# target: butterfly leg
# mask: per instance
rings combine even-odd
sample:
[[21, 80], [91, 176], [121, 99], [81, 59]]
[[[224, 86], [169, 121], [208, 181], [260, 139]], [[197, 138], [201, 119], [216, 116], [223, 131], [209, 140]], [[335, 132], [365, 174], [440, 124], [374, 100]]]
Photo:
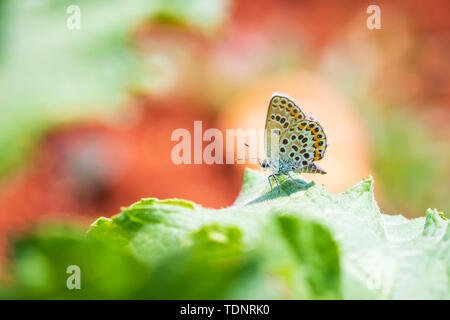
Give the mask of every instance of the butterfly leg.
[[270, 178], [274, 175], [269, 175], [268, 177], [268, 181], [271, 189], [271, 194], [273, 190], [272, 184]]
[[273, 178], [276, 183], [277, 184], [279, 193], [281, 192], [281, 189], [278, 179], [275, 177], [279, 174], [272, 174], [268, 176], [268, 180], [271, 188], [271, 192], [273, 192], [273, 189], [272, 184], [270, 178]]
[[281, 187], [279, 182], [277, 178], [277, 176], [280, 174], [272, 174], [273, 177], [278, 187], [278, 192], [280, 195], [281, 191]]
[[290, 172], [287, 172], [287, 173], [290, 178], [294, 183], [297, 187], [298, 188], [300, 189], [300, 186], [294, 179], [291, 175]]

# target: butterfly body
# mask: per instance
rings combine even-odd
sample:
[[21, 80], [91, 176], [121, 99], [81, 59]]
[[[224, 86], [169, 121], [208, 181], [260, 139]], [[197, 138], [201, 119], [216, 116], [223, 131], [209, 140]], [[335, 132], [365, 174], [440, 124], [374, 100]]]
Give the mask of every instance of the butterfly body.
[[285, 174], [290, 176], [290, 172], [303, 173], [318, 173], [323, 174], [327, 173], [313, 162], [323, 158], [327, 145], [327, 138], [324, 130], [319, 122], [315, 119], [305, 114], [294, 100], [286, 95], [278, 93], [274, 93], [270, 100], [267, 114], [265, 130], [265, 150], [266, 158], [261, 165], [264, 170], [269, 169], [272, 173], [269, 177], [269, 183], [272, 176], [278, 185], [277, 176]]

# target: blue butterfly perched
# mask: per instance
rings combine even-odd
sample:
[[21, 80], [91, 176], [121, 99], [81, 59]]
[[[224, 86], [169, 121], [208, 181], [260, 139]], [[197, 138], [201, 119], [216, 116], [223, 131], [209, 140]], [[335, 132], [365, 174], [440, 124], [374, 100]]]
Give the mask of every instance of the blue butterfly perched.
[[286, 95], [278, 93], [274, 93], [271, 98], [269, 103], [265, 127], [265, 153], [266, 159], [261, 163], [261, 167], [265, 170], [269, 169], [272, 173], [268, 178], [271, 188], [272, 188], [271, 178], [273, 178], [279, 187], [277, 176], [284, 174], [288, 175], [295, 182], [289, 172], [304, 173], [313, 173], [326, 174], [326, 172], [313, 162], [322, 159], [325, 153], [327, 146], [327, 137], [323, 128], [317, 120], [305, 114], [294, 100]]

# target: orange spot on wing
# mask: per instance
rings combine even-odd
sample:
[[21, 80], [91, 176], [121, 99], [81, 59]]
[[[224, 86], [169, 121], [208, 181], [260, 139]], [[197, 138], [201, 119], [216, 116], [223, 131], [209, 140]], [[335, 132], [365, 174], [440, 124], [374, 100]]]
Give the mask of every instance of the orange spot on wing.
[[315, 158], [313, 159], [318, 160], [320, 159], [320, 155], [318, 150], [315, 150]]

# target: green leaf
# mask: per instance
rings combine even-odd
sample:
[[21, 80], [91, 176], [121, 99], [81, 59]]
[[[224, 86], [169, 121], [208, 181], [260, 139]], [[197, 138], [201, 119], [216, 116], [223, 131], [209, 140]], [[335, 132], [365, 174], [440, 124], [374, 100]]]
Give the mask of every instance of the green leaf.
[[[67, 264], [83, 263], [82, 271], [90, 279], [78, 296], [72, 293], [73, 297], [102, 297], [172, 299], [441, 299], [450, 299], [449, 281], [450, 259], [448, 221], [436, 210], [428, 210], [426, 217], [410, 220], [400, 215], [392, 216], [381, 214], [373, 195], [373, 180], [370, 176], [342, 194], [331, 194], [322, 186], [295, 177], [295, 183], [287, 177], [280, 177], [281, 189], [270, 190], [266, 177], [257, 171], [246, 170], [241, 194], [233, 206], [218, 210], [204, 208], [191, 202], [176, 199], [160, 200], [154, 198], [144, 199], [132, 205], [110, 219], [100, 218], [91, 227], [86, 237], [76, 238], [69, 248], [82, 248], [76, 252], [55, 242], [68, 243], [63, 239], [48, 238], [48, 232], [20, 242], [21, 252], [29, 251], [33, 254], [16, 256], [12, 265], [13, 275], [21, 280], [4, 293], [8, 297], [40, 297], [37, 288], [44, 287], [47, 282], [64, 281], [54, 275]], [[112, 260], [109, 251], [128, 262], [115, 271], [110, 268], [118, 261]], [[52, 287], [44, 290], [46, 297], [68, 297]], [[30, 274], [33, 265], [37, 266], [41, 280], [31, 279]], [[124, 288], [123, 293], [106, 291], [119, 286]], [[98, 260], [108, 260], [108, 266]], [[104, 272], [108, 275], [93, 277]]]

